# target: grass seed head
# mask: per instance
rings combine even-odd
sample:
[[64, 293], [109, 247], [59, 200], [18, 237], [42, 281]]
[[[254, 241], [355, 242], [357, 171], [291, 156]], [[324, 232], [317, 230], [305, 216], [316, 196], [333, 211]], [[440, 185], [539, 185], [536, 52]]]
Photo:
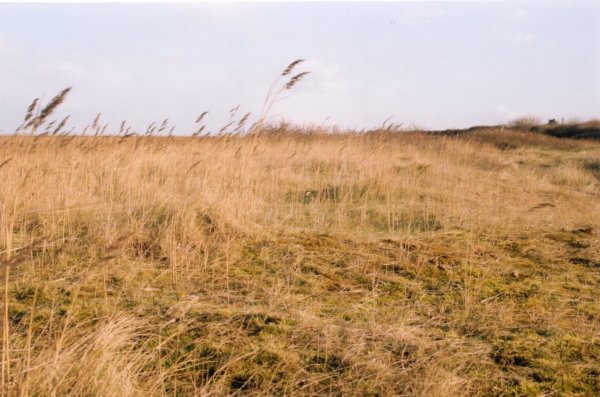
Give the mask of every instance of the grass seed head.
[[298, 59], [294, 61], [287, 66], [282, 73], [281, 76], [285, 76], [291, 73], [294, 68], [301, 63], [305, 61], [304, 59]]
[[99, 121], [101, 116], [101, 113], [98, 113], [92, 124], [92, 129], [96, 129], [99, 125]]
[[209, 112], [208, 111], [204, 111], [204, 112], [200, 114], [200, 116], [196, 119], [196, 123], [200, 123], [203, 119]]
[[64, 100], [66, 96], [71, 89], [70, 87], [62, 91], [57, 95], [43, 108], [38, 116], [30, 120], [26, 127], [31, 126], [35, 128], [39, 127], [54, 111]]
[[33, 116], [35, 110], [38, 104], [39, 100], [39, 98], [35, 98], [28, 108], [26, 114], [24, 121], [24, 122], [28, 122]]
[[292, 77], [289, 81], [285, 86], [285, 89], [288, 90], [290, 89], [301, 80], [304, 79], [302, 78], [311, 72], [302, 72]]
[[52, 135], [56, 135], [57, 134], [63, 129], [67, 122], [70, 116], [67, 116], [61, 121], [57, 127], [53, 132]]

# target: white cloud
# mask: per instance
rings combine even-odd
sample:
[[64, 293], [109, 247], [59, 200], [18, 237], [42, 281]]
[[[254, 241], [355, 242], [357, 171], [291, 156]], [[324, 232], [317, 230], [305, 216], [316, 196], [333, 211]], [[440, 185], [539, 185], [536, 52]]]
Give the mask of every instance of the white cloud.
[[89, 78], [89, 75], [85, 69], [74, 63], [63, 61], [58, 61], [54, 62], [46, 62], [36, 66], [37, 74], [43, 73], [50, 77], [56, 78], [61, 80], [84, 81]]
[[495, 114], [503, 120], [509, 121], [515, 119], [519, 114], [517, 111], [505, 105], [501, 104], [497, 106], [495, 110]]
[[528, 12], [523, 10], [515, 10], [511, 15], [511, 19], [512, 19], [516, 21], [522, 21], [529, 20], [530, 18], [530, 16]]
[[520, 45], [530, 45], [539, 41], [539, 37], [535, 33], [531, 32], [532, 28], [531, 23], [532, 16], [531, 13], [522, 9], [518, 9], [500, 16], [492, 25], [493, 30], [496, 32], [498, 39], [508, 41]]
[[446, 13], [441, 7], [435, 6], [420, 6], [418, 7], [412, 7], [402, 16], [401, 21], [408, 24], [411, 23], [416, 23], [436, 19], [440, 17]]
[[412, 6], [404, 11], [401, 12], [400, 16], [391, 22], [396, 23], [403, 25], [407, 25], [411, 26], [420, 25], [426, 22], [438, 19], [445, 14], [445, 10], [439, 6], [429, 5], [420, 5], [418, 6]]
[[309, 59], [304, 62], [299, 70], [308, 71], [312, 74], [306, 76], [306, 81], [302, 82], [302, 91], [306, 91], [322, 93], [344, 93], [348, 91], [348, 84], [342, 76], [339, 65], [336, 63], [331, 63], [317, 59]]
[[189, 14], [196, 15], [204, 17], [208, 17], [212, 20], [218, 20], [233, 21], [247, 18], [258, 15], [260, 3], [253, 3], [245, 2], [241, 3], [235, 2], [222, 1], [218, 2], [205, 2], [201, 3], [193, 2], [174, 2], [169, 4], [169, 9], [177, 9]]
[[520, 32], [511, 35], [507, 38], [511, 41], [518, 44], [531, 44], [537, 41], [537, 36], [532, 33], [527, 33]]

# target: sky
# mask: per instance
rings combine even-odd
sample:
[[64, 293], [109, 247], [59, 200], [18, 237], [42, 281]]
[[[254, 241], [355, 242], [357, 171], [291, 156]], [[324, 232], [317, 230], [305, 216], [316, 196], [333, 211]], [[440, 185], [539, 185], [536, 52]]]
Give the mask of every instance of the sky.
[[410, 127], [440, 129], [504, 123], [525, 115], [566, 120], [600, 118], [600, 1], [389, 2], [249, 3], [111, 4], [0, 4], [0, 132], [11, 133], [20, 125], [31, 101], [39, 96], [44, 104], [65, 87], [73, 88], [51, 119], [70, 115], [68, 128], [83, 129], [101, 112], [101, 122], [109, 124], [108, 130], [118, 130], [122, 119], [142, 133], [150, 123], [168, 118], [178, 134], [190, 134], [200, 112], [209, 111], [205, 119], [209, 130], [217, 130], [229, 121], [229, 110], [240, 105], [238, 117], [251, 111], [250, 122], [255, 121], [268, 92], [285, 66], [297, 58], [307, 59], [296, 71], [312, 72], [278, 100], [268, 112], [268, 121], [284, 120], [303, 125], [330, 125], [360, 129], [380, 126], [386, 119]]

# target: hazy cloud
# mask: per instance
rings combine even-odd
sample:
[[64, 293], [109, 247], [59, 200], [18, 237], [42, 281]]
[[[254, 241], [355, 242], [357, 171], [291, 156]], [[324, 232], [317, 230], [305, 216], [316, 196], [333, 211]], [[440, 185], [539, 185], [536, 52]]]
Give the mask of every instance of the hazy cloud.
[[200, 16], [216, 20], [234, 21], [255, 16], [259, 13], [259, 8], [260, 4], [256, 3], [217, 2], [186, 3], [175, 2], [167, 5], [170, 10], [180, 10], [186, 13]]
[[511, 19], [512, 19], [516, 21], [522, 21], [529, 20], [530, 18], [530, 16], [528, 12], [523, 10], [515, 10], [511, 15]]
[[518, 44], [531, 44], [537, 41], [538, 40], [536, 35], [532, 33], [529, 33], [520, 32], [511, 35], [507, 38], [511, 41]]
[[[208, 128], [218, 128], [229, 119], [228, 109], [237, 105], [254, 115], [259, 113], [269, 88], [286, 63], [298, 56], [308, 60], [296, 70], [312, 72], [291, 91], [286, 91], [271, 112], [274, 120], [279, 115], [297, 121], [313, 122], [323, 120], [342, 125], [377, 125], [392, 114], [399, 120], [436, 128], [502, 121], [520, 116], [514, 109], [538, 114], [590, 115], [598, 117], [598, 65], [597, 48], [598, 27], [593, 18], [599, 7], [546, 7], [527, 4], [499, 5], [496, 1], [453, 4], [387, 4], [378, 6], [325, 3], [317, 5], [221, 4], [216, 3], [130, 6], [97, 5], [5, 6], [6, 12], [0, 13], [0, 121], [0, 130], [9, 131], [19, 125], [32, 98], [41, 97], [45, 103], [66, 86], [74, 87], [55, 117], [71, 114], [70, 124], [83, 127], [101, 111], [103, 121], [117, 126], [123, 118], [138, 128], [145, 128], [150, 122], [169, 117], [180, 133], [189, 132], [198, 113], [209, 109]], [[556, 62], [554, 53], [544, 49], [547, 44], [576, 62]], [[548, 76], [562, 76], [548, 88]], [[38, 21], [55, 20], [53, 27]], [[519, 58], [526, 50], [530, 56]]]
[[301, 87], [303, 91], [315, 91], [321, 93], [343, 93], [348, 91], [348, 85], [341, 74], [339, 65], [336, 63], [331, 63], [317, 59], [308, 59], [304, 64], [302, 70], [310, 71], [311, 73], [306, 79], [306, 80]]
[[412, 6], [401, 12], [399, 17], [391, 22], [409, 26], [416, 26], [439, 19], [446, 13], [442, 7], [433, 5], [420, 5], [418, 6]]
[[501, 104], [496, 107], [495, 112], [498, 117], [503, 120], [511, 120], [515, 119], [518, 115], [518, 112], [510, 107], [502, 104]]

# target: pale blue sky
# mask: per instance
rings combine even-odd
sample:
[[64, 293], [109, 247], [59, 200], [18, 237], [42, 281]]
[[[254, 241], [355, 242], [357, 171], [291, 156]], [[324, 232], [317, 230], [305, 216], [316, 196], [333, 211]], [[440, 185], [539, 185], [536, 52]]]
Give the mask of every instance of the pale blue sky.
[[12, 132], [20, 123], [31, 100], [42, 95], [45, 102], [67, 85], [74, 88], [55, 118], [71, 114], [71, 126], [84, 127], [98, 113], [115, 128], [125, 119], [140, 131], [150, 123], [169, 117], [179, 133], [190, 133], [197, 114], [208, 109], [207, 123], [214, 129], [226, 123], [229, 109], [240, 104], [240, 114], [259, 111], [269, 86], [287, 64], [298, 57], [308, 59], [301, 69], [313, 72], [294, 88], [290, 97], [276, 104], [271, 115], [300, 123], [324, 123], [359, 128], [379, 125], [391, 115], [393, 121], [430, 129], [501, 123], [520, 116], [536, 115], [542, 118], [600, 118], [600, 1], [506, 2], [363, 3], [37, 4], [0, 4], [0, 131]]

